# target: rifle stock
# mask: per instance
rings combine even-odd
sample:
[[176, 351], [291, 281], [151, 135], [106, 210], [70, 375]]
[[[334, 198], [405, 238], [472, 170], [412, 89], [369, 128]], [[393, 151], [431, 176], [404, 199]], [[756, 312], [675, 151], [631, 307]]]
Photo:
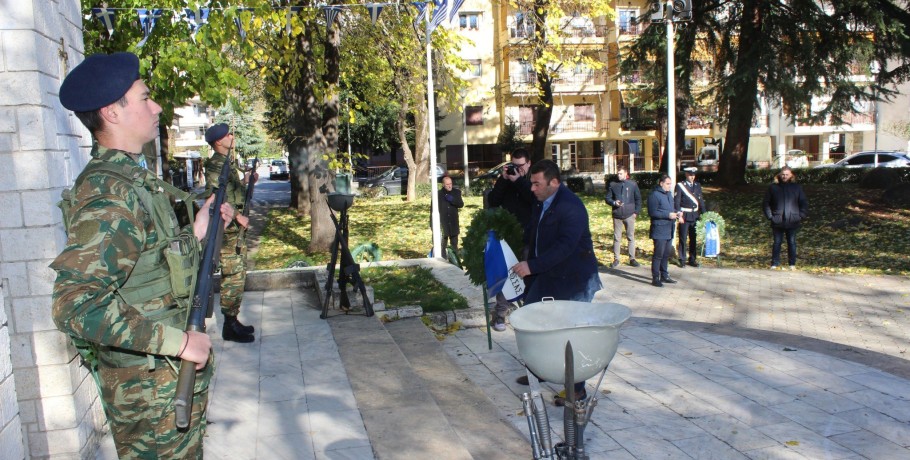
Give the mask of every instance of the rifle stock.
[[[214, 272], [218, 265], [224, 227], [220, 209], [225, 200], [231, 161], [230, 152], [221, 172], [218, 187], [215, 193], [215, 198], [209, 210], [209, 220], [206, 235], [209, 240], [204, 248], [194, 292], [185, 330], [195, 332], [206, 332], [205, 319], [212, 316], [213, 306], [214, 282]], [[186, 360], [182, 360], [179, 371], [175, 399], [174, 403], [177, 427], [181, 429], [187, 428], [191, 419], [196, 372], [196, 363]]]
[[[244, 207], [242, 213], [243, 217], [248, 217], [252, 199], [254, 187], [256, 181], [255, 176], [257, 167], [259, 162], [258, 157], [253, 160], [251, 172], [244, 200]], [[245, 244], [245, 235], [247, 228], [242, 226], [240, 226], [238, 238], [235, 247], [235, 252], [238, 256], [242, 250], [242, 245]]]

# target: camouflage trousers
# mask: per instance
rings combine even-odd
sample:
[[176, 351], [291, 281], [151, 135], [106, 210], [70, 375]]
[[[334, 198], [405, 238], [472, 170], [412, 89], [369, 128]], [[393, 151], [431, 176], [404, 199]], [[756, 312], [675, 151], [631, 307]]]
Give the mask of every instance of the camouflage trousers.
[[232, 228], [230, 232], [224, 232], [223, 243], [220, 254], [221, 264], [221, 285], [220, 294], [221, 310], [224, 315], [237, 316], [241, 306], [246, 277], [246, 263], [247, 247], [245, 241], [240, 247], [240, 254], [237, 254], [236, 248], [240, 233]]
[[[100, 365], [98, 370], [101, 381], [101, 395], [119, 459], [201, 459], [203, 455], [203, 438], [205, 434], [208, 385], [214, 370], [214, 361], [212, 357], [208, 365], [196, 374], [196, 384], [194, 391], [192, 416], [188, 430], [177, 430], [174, 406], [177, 378], [176, 373], [164, 360], [156, 359], [156, 369], [150, 370], [148, 365], [117, 368]], [[180, 360], [175, 358], [174, 363], [179, 366]]]

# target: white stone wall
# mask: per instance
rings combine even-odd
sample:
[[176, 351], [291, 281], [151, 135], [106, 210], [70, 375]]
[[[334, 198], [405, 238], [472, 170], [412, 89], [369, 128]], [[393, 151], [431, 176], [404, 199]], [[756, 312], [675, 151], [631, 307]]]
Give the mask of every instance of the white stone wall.
[[60, 212], [55, 206], [62, 189], [70, 185], [86, 162], [90, 138], [75, 118], [59, 105], [58, 92], [62, 77], [83, 58], [80, 4], [78, 0], [0, 0], [0, 112], [0, 209], [4, 210], [0, 224], [0, 272], [5, 298], [4, 316], [0, 322], [0, 350], [10, 350], [5, 362], [0, 356], [0, 460], [30, 458], [87, 458], [93, 455], [104, 424], [93, 379], [80, 364], [67, 339], [56, 328], [51, 318], [51, 295], [54, 273], [47, 266], [65, 244]]

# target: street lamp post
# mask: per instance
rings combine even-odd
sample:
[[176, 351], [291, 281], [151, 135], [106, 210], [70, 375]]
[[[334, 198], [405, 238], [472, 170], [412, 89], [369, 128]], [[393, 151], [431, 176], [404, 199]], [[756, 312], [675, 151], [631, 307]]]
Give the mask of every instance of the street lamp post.
[[878, 168], [878, 148], [879, 126], [879, 105], [877, 95], [876, 87], [878, 80], [878, 76], [880, 72], [880, 67], [877, 61], [872, 61], [870, 64], [870, 72], [873, 77], [873, 84], [872, 88], [873, 104], [874, 142], [874, 150], [876, 153], [874, 156], [874, 166]]
[[465, 93], [462, 93], [463, 105], [462, 114], [463, 112], [463, 152], [464, 174], [465, 181], [464, 186], [465, 190], [469, 192], [470, 190], [469, 168], [468, 147], [467, 127], [466, 104]]

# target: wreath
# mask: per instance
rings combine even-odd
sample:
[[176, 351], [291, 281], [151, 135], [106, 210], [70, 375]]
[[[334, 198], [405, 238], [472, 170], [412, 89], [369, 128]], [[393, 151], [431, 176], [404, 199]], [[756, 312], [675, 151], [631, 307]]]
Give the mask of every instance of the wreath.
[[488, 238], [488, 230], [494, 230], [498, 238], [505, 240], [518, 256], [523, 244], [522, 240], [523, 230], [516, 217], [506, 210], [501, 208], [495, 208], [476, 212], [462, 241], [462, 264], [473, 284], [480, 286], [485, 284], [486, 278], [484, 263], [484, 252]]
[[713, 221], [717, 227], [718, 235], [722, 240], [725, 235], [725, 222], [722, 216], [716, 212], [710, 211], [701, 215], [696, 225], [696, 235], [698, 241], [705, 241], [705, 223]]
[[351, 252], [352, 259], [356, 262], [377, 262], [381, 260], [382, 254], [381, 250], [376, 243], [371, 242], [362, 244], [353, 249]]

